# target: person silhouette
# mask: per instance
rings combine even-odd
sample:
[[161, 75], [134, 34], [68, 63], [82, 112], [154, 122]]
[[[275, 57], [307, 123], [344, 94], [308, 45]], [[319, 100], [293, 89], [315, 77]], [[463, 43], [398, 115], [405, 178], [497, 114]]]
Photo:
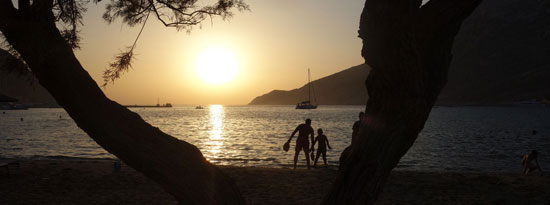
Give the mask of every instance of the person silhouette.
[[360, 112], [358, 116], [359, 120], [354, 122], [352, 129], [352, 136], [351, 145], [345, 148], [341, 155], [340, 154], [339, 163], [339, 170], [343, 169], [343, 167], [345, 163], [346, 158], [351, 154], [351, 151], [352, 147], [358, 143], [358, 134], [362, 124], [362, 120], [363, 120], [365, 114], [364, 112]]
[[[296, 142], [294, 161], [294, 169], [296, 169], [297, 162], [300, 151], [303, 150], [305, 154], [308, 169], [310, 169], [310, 158], [309, 154], [310, 150], [309, 144], [308, 135], [312, 136], [310, 137], [313, 144], [314, 133], [313, 129], [311, 126], [311, 119], [306, 119], [304, 124], [302, 124], [298, 125], [291, 135], [287, 142], [288, 143], [289, 143], [296, 133], [297, 132], [298, 132], [298, 136]], [[310, 148], [313, 149], [313, 146]]]
[[321, 129], [317, 129], [318, 135], [313, 143], [312, 147], [314, 147], [317, 142], [318, 142], [317, 153], [314, 162], [314, 168], [316, 168], [316, 164], [321, 154], [322, 154], [323, 159], [325, 167], [329, 164], [327, 164], [326, 155], [326, 148], [332, 149], [330, 145], [327, 137], [323, 134], [323, 130]]
[[360, 112], [358, 118], [359, 116], [359, 120], [354, 122], [352, 129], [352, 145], [357, 144], [358, 139], [358, 133], [361, 127], [361, 123], [364, 117], [365, 112]]
[[536, 150], [532, 150], [531, 152], [523, 157], [522, 164], [524, 168], [523, 173], [525, 175], [527, 175], [534, 171], [538, 169], [538, 170], [542, 172], [538, 160], [538, 153]]

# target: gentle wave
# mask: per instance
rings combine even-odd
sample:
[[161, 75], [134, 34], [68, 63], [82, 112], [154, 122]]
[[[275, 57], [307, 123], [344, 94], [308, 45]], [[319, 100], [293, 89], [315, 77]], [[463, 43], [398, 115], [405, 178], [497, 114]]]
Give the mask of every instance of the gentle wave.
[[[293, 161], [293, 148], [288, 152], [282, 151], [282, 146], [296, 126], [309, 117], [313, 120], [313, 129], [323, 128], [333, 149], [327, 151], [327, 159], [330, 165], [337, 165], [340, 153], [350, 142], [352, 125], [363, 106], [321, 106], [315, 110], [297, 110], [290, 106], [236, 106], [230, 107], [212, 106], [201, 110], [190, 107], [158, 108], [137, 108], [132, 110], [142, 116], [143, 119], [167, 133], [179, 139], [184, 140], [197, 146], [208, 160], [216, 164], [240, 166], [281, 167], [291, 166]], [[537, 107], [439, 107], [434, 108], [426, 125], [413, 146], [401, 160], [396, 169], [425, 171], [516, 172], [521, 171], [521, 156], [533, 148], [539, 150], [541, 166], [550, 166], [550, 109]], [[39, 158], [43, 157], [87, 159], [115, 159], [116, 157], [105, 151], [81, 130], [76, 125], [63, 109], [30, 109], [28, 110], [9, 110], [4, 114], [0, 114], [0, 156], [8, 158]], [[299, 167], [306, 163], [302, 153], [299, 160]]]

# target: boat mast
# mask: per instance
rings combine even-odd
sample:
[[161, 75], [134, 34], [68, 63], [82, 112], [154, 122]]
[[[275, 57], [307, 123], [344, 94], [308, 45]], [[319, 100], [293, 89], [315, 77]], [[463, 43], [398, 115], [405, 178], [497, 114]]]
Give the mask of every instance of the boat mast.
[[311, 98], [310, 100], [311, 96], [311, 90], [310, 75], [310, 70], [308, 67], [308, 100], [310, 104], [311, 102]]

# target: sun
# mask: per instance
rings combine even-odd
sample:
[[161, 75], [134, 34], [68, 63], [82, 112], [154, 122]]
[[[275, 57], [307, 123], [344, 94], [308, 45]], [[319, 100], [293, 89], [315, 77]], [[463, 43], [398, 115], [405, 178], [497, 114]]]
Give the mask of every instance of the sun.
[[209, 48], [203, 51], [198, 57], [195, 67], [197, 73], [201, 79], [210, 84], [222, 84], [226, 83], [230, 81], [235, 77], [237, 70], [238, 65], [235, 56], [230, 52], [222, 48], [215, 47], [213, 48]]

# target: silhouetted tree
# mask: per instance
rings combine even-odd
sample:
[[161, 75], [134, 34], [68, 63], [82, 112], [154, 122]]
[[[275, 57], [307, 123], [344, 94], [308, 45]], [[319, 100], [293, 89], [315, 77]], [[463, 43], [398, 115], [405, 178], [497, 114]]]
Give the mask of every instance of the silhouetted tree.
[[[331, 191], [325, 199], [324, 203], [374, 203], [391, 170], [410, 147], [421, 130], [438, 95], [446, 80], [447, 71], [451, 58], [450, 52], [454, 36], [463, 21], [481, 0], [431, 0], [421, 8], [421, 0], [367, 0], [362, 14], [359, 34], [363, 41], [362, 55], [372, 68], [366, 83], [370, 98], [366, 107], [367, 120], [361, 131], [358, 145], [354, 146]], [[11, 53], [22, 60], [34, 74], [39, 81], [85, 132], [104, 148], [134, 168], [160, 184], [181, 203], [206, 204], [218, 203], [237, 204], [245, 203], [234, 183], [218, 169], [207, 162], [195, 146], [167, 135], [144, 121], [139, 115], [108, 99], [75, 57], [73, 50], [78, 48], [79, 37], [78, 31], [87, 0], [34, 0], [19, 0], [17, 9], [10, 0], [0, 0], [0, 30], [8, 42]], [[195, 6], [196, 0], [112, 0], [107, 6], [104, 18], [108, 23], [119, 17], [129, 26], [144, 24], [151, 14], [165, 25], [186, 30], [210, 16], [215, 15], [226, 18], [231, 16], [230, 8], [245, 9], [249, 8], [240, 0], [219, 0], [214, 5], [199, 8]], [[116, 57], [104, 74], [105, 84], [119, 77], [130, 65], [136, 43]]]
[[[81, 24], [82, 15], [89, 0], [33, 0], [19, 0], [16, 8], [10, 0], [1, 0], [0, 5], [0, 30], [4, 36], [13, 55], [20, 58], [32, 71], [41, 85], [47, 89], [56, 100], [68, 113], [79, 127], [83, 130], [101, 146], [134, 168], [160, 184], [181, 203], [196, 204], [228, 203], [233, 204], [245, 203], [235, 184], [217, 168], [209, 163], [195, 146], [170, 136], [145, 122], [140, 116], [117, 103], [108, 99], [75, 57], [73, 49], [78, 48], [78, 28]], [[247, 5], [240, 0], [220, 0], [211, 6], [199, 7], [195, 6], [196, 0], [112, 0], [108, 4], [103, 18], [109, 22], [121, 17], [124, 22], [131, 26], [145, 23], [148, 16], [152, 15], [167, 26], [171, 26], [181, 29], [189, 29], [191, 25], [196, 25], [209, 16], [221, 16], [225, 18], [232, 16], [230, 8], [247, 9]], [[106, 72], [106, 82], [115, 78], [130, 65], [131, 55], [134, 45], [121, 54]]]
[[366, 108], [366, 115], [359, 133], [359, 143], [351, 147], [351, 154], [345, 157], [345, 162], [330, 192], [324, 199], [325, 204], [369, 204], [374, 203], [382, 189], [391, 171], [412, 145], [422, 129], [437, 98], [447, 79], [447, 74], [451, 59], [451, 50], [454, 38], [463, 22], [482, 0], [431, 0], [421, 7], [422, 0], [366, 0], [360, 23], [359, 36], [363, 41], [362, 55], [366, 63], [372, 68], [366, 81], [366, 86], [369, 96]]

